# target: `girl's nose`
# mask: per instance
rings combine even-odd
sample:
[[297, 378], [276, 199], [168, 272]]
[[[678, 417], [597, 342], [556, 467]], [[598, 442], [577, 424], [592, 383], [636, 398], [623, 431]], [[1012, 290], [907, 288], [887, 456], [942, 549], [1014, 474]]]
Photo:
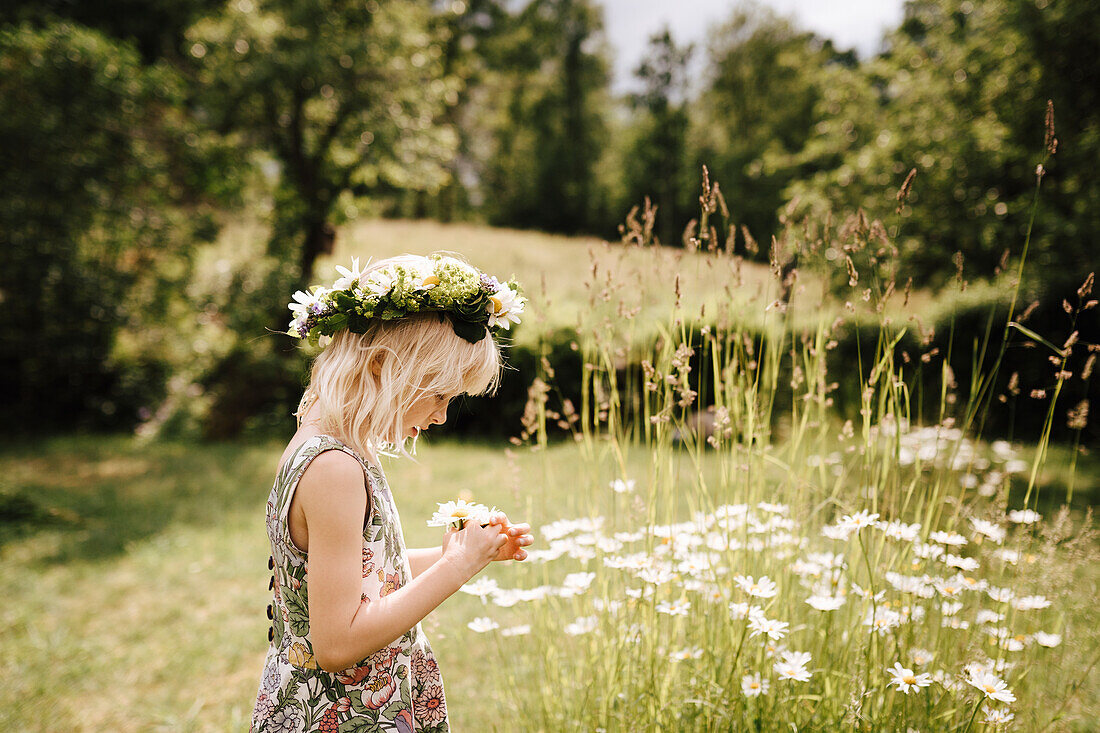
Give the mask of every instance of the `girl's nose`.
[[443, 407], [435, 412], [431, 417], [430, 421], [432, 424], [441, 425], [445, 423], [447, 416], [447, 408]]

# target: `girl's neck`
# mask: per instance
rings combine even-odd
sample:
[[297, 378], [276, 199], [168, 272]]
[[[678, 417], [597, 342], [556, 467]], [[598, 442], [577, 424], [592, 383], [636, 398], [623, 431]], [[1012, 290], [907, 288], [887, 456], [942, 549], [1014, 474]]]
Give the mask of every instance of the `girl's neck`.
[[[299, 422], [298, 435], [307, 439], [316, 435], [327, 434], [321, 425], [321, 413], [319, 402], [314, 398], [304, 413], [295, 413]], [[362, 457], [376, 467], [380, 464], [372, 451], [367, 450]]]

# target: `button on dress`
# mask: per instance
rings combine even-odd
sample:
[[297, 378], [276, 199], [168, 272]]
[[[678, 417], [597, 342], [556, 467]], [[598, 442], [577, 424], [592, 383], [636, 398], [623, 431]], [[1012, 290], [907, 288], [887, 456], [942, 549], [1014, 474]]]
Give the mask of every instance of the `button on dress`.
[[363, 533], [362, 603], [370, 604], [406, 585], [412, 579], [398, 513], [383, 473], [335, 437], [320, 434], [304, 441], [290, 456], [278, 473], [268, 500], [266, 515], [274, 578], [269, 648], [251, 721], [251, 733], [337, 732], [348, 733], [398, 732], [449, 733], [442, 678], [429, 643], [418, 624], [394, 642], [335, 675], [318, 668], [309, 635], [307, 555], [293, 545], [286, 519], [293, 495], [304, 470], [316, 456], [328, 450], [340, 450], [354, 456], [364, 468], [366, 489], [369, 493], [369, 518]]

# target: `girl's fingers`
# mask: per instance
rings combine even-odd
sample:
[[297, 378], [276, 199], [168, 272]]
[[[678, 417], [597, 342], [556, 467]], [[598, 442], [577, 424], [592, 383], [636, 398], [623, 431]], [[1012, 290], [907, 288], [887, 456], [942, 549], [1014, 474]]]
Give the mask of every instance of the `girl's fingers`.
[[514, 559], [518, 561], [524, 560], [527, 556], [527, 551], [520, 549], [514, 555]]
[[523, 524], [513, 525], [508, 528], [508, 534], [512, 536], [519, 536], [530, 532], [530, 526], [525, 523]]

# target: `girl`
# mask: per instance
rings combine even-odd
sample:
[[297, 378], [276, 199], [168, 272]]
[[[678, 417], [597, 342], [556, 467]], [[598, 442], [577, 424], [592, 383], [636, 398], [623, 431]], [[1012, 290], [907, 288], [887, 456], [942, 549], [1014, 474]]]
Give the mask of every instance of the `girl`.
[[456, 395], [492, 393], [499, 383], [502, 361], [494, 334], [518, 322], [525, 303], [514, 283], [503, 284], [453, 257], [394, 257], [360, 271], [356, 260], [331, 287], [296, 293], [289, 334], [325, 346], [312, 365], [310, 382], [298, 410], [299, 428], [284, 452], [266, 508], [274, 600], [268, 608], [270, 643], [250, 730], [289, 733], [297, 731], [449, 731], [441, 675], [419, 621], [494, 560], [523, 560], [532, 541], [527, 524], [512, 525], [504, 514], [488, 513], [446, 533], [439, 548], [406, 549], [398, 513], [377, 456], [384, 451], [407, 453], [406, 445], [431, 425], [444, 423], [449, 402]]

